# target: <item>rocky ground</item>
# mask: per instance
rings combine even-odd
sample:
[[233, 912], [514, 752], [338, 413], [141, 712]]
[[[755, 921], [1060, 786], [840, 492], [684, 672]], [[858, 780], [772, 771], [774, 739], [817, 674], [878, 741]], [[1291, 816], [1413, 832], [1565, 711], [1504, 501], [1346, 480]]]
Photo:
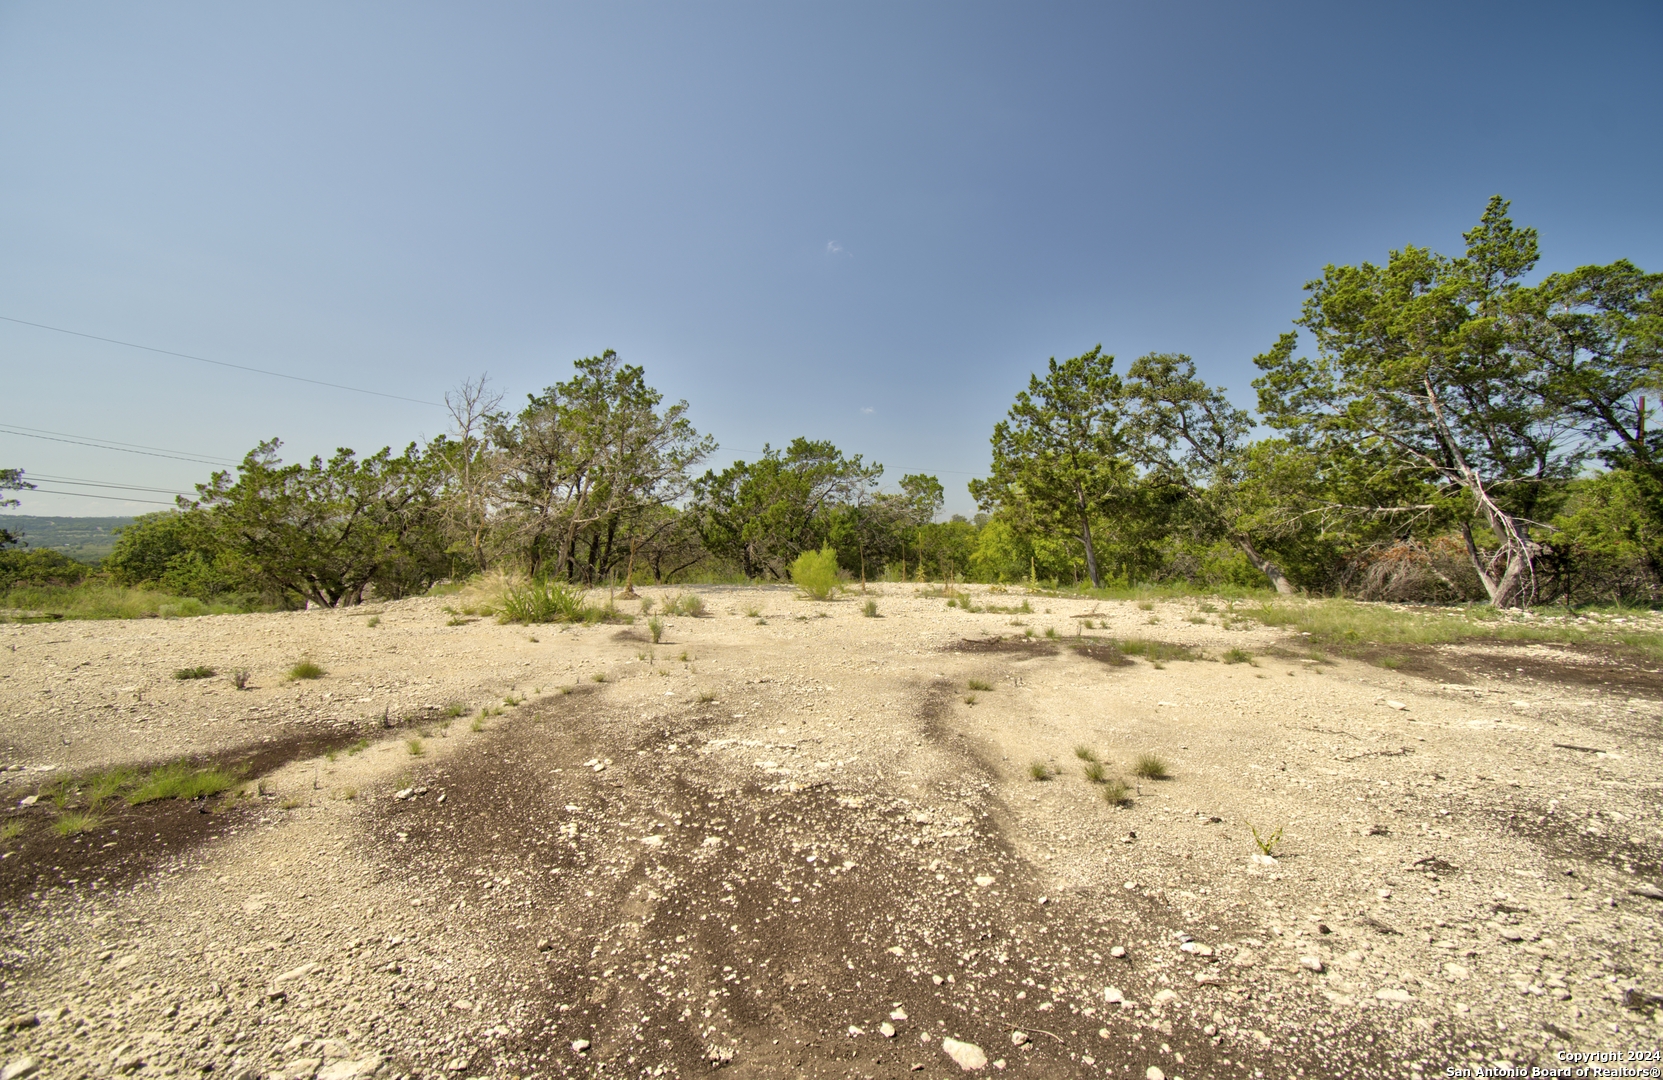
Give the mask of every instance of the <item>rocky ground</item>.
[[[456, 616], [437, 598], [341, 612], [0, 626], [0, 796], [1, 1076], [517, 1077], [569, 1075], [946, 1077], [968, 1071], [1052, 1077], [1423, 1076], [1482, 1063], [1562, 1065], [1562, 1053], [1656, 1053], [1658, 1042], [1663, 675], [1637, 662], [1565, 647], [1483, 645], [1323, 658], [1297, 637], [1178, 600], [1145, 607], [976, 591], [974, 611], [893, 584], [875, 589], [880, 618], [864, 618], [859, 597], [817, 605], [782, 589], [701, 589], [706, 617], [669, 616], [658, 645], [636, 624], [530, 629]], [[239, 788], [206, 800], [102, 805], [87, 831], [60, 836], [53, 823], [88, 808], [93, 771], [184, 756], [241, 771]], [[1080, 750], [1127, 784], [1126, 803], [1110, 803]], [[1161, 756], [1169, 779], [1135, 777], [1137, 757]], [[316, 681], [283, 676], [302, 657], [327, 671]], [[172, 678], [201, 665], [213, 678]]]

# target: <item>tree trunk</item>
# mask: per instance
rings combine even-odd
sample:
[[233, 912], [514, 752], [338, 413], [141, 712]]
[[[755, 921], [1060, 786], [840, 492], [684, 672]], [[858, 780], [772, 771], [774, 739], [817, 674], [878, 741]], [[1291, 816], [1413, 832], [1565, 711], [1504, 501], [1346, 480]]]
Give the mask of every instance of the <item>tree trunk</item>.
[[1082, 511], [1081, 523], [1082, 529], [1082, 539], [1084, 545], [1088, 576], [1094, 588], [1102, 588], [1097, 564], [1092, 535], [1088, 515]]
[[1494, 607], [1506, 607], [1518, 602], [1527, 565], [1522, 553], [1515, 544], [1506, 544], [1507, 561], [1499, 580], [1492, 575], [1473, 538], [1470, 523], [1463, 523], [1462, 532], [1469, 558]]
[[1278, 593], [1282, 595], [1295, 595], [1296, 590], [1277, 565], [1264, 557], [1258, 552], [1249, 537], [1239, 536], [1236, 540], [1237, 545], [1260, 572], [1264, 573]]

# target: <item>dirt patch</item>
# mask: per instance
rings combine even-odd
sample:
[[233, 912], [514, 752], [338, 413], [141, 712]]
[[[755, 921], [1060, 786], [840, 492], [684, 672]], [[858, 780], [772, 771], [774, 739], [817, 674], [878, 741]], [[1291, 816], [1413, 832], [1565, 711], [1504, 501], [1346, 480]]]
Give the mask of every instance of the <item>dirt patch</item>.
[[1025, 659], [1054, 656], [1060, 651], [1058, 646], [1047, 640], [1015, 637], [1009, 638], [995, 636], [981, 639], [962, 639], [946, 647], [945, 651], [978, 655], [1007, 655]]
[[[130, 806], [120, 795], [91, 808], [74, 779], [67, 777], [52, 782], [66, 784], [71, 793], [62, 809], [44, 794], [32, 807], [17, 806], [14, 786], [12, 807], [0, 817], [0, 823], [16, 823], [22, 831], [5, 845], [9, 851], [0, 861], [0, 908], [14, 907], [26, 899], [39, 900], [42, 892], [59, 888], [91, 892], [118, 889], [202, 845], [225, 838], [280, 811], [275, 796], [238, 797], [239, 789], [284, 765], [349, 747], [366, 733], [351, 729], [332, 732], [306, 731], [286, 733], [228, 751], [189, 760], [195, 768], [218, 767], [238, 778], [238, 787], [212, 797], [187, 800], [161, 799]], [[61, 835], [53, 825], [64, 812], [93, 812], [97, 826], [75, 835]], [[134, 769], [138, 774], [165, 763], [157, 762]]]

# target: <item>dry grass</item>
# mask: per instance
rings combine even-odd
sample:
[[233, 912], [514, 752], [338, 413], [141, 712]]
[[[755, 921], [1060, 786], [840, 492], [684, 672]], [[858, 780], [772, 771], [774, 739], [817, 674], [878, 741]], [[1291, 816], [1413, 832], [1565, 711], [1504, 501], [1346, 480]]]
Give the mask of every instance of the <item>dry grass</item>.
[[287, 673], [290, 680], [315, 680], [324, 677], [327, 673], [322, 667], [309, 659], [303, 659], [291, 667]]
[[1030, 763], [1026, 772], [1033, 781], [1051, 781], [1056, 773], [1048, 762], [1036, 759]]
[[1134, 775], [1148, 780], [1163, 780], [1171, 778], [1171, 774], [1165, 761], [1156, 753], [1148, 752], [1139, 755], [1135, 762], [1133, 769]]

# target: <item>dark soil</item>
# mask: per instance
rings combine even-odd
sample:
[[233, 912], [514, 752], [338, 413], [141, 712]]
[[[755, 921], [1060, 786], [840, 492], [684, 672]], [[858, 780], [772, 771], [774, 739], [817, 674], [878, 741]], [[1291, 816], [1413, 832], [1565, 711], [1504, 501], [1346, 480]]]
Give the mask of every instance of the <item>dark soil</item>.
[[[1142, 1075], [1163, 1042], [1182, 1055], [1185, 1075], [1348, 1075], [1365, 1066], [1370, 1033], [1363, 1022], [1323, 1020], [1321, 1061], [1302, 1046], [1232, 1056], [1230, 1065], [1200, 1029], [1217, 1010], [1233, 1024], [1266, 992], [1252, 969], [1219, 969], [1219, 986], [1183, 985], [1181, 1000], [1163, 1013], [1147, 1004], [1158, 987], [1137, 958], [1176, 946], [1176, 914], [1157, 899], [1119, 919], [1104, 914], [1103, 898], [1084, 893], [1042, 897], [1036, 875], [1005, 839], [1005, 809], [966, 741], [944, 740], [936, 716], [952, 689], [945, 683], [926, 688], [918, 708], [919, 733], [956, 764], [927, 796], [856, 778], [792, 785], [750, 767], [752, 756], [779, 755], [773, 746], [733, 753], [706, 743], [722, 736], [724, 721], [709, 710], [670, 705], [652, 716], [585, 692], [545, 700], [418, 781], [426, 791], [411, 800], [382, 803], [367, 857], [409, 880], [451, 929], [488, 944], [495, 995], [519, 1003], [522, 1035], [499, 1043], [475, 1042], [469, 1072], [698, 1076], [723, 1063], [735, 1077], [961, 1075], [939, 1048], [943, 1035], [971, 1042], [1026, 1076]], [[1101, 999], [1107, 983], [1141, 1004], [1123, 1009]], [[413, 976], [399, 992], [417, 1000], [424, 991]], [[1133, 950], [1127, 961], [1107, 958], [1117, 942]]]
[[[0, 822], [21, 822], [24, 831], [3, 846], [10, 852], [0, 859], [0, 908], [17, 906], [26, 899], [38, 900], [44, 891], [63, 888], [96, 891], [118, 888], [150, 872], [168, 860], [184, 856], [203, 844], [217, 840], [278, 810], [273, 796], [240, 800], [232, 790], [216, 797], [191, 800], [164, 799], [131, 806], [118, 795], [97, 808], [98, 827], [74, 836], [62, 836], [52, 828], [60, 809], [44, 794], [34, 806], [20, 807], [14, 802], [0, 817]], [[351, 727], [327, 731], [306, 730], [275, 736], [230, 751], [191, 760], [197, 767], [216, 766], [250, 782], [288, 763], [346, 747], [366, 734]], [[85, 799], [73, 794], [63, 808], [68, 811], [88, 811]], [[165, 763], [154, 762], [134, 769], [140, 773]], [[21, 790], [14, 787], [10, 797], [15, 801]]]
[[996, 636], [983, 639], [963, 639], [949, 647], [947, 651], [972, 654], [1010, 655], [1023, 659], [1058, 655], [1059, 647], [1048, 640], [1019, 637], [1007, 638]]

